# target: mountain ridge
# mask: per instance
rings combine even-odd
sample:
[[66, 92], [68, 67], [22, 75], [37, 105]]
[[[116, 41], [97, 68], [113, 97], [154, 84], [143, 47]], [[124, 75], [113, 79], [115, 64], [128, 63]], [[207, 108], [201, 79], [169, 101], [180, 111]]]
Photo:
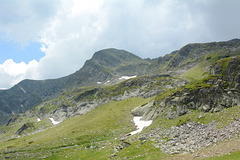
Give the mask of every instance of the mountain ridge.
[[[65, 158], [98, 159], [133, 159], [139, 157], [143, 159], [165, 159], [172, 158], [195, 159], [197, 154], [197, 159], [206, 158], [205, 154], [211, 156], [237, 151], [233, 153], [239, 156], [240, 148], [235, 147], [239, 146], [240, 116], [240, 40], [236, 39], [224, 42], [189, 44], [176, 51], [159, 58], [142, 60], [130, 54], [129, 62], [136, 60], [133, 64], [125, 63], [124, 58], [115, 57], [110, 53], [100, 53], [108, 57], [109, 65], [104, 63], [104, 58], [98, 55], [87, 61], [83, 67], [74, 75], [68, 85], [64, 85], [67, 89], [62, 90], [52, 98], [47, 99], [43, 102], [21, 114], [15, 114], [6, 125], [0, 126], [0, 156], [5, 155], [15, 159], [39, 158], [43, 156], [48, 159], [61, 159]], [[135, 128], [132, 120], [134, 116], [142, 116], [142, 120], [153, 120], [152, 124], [141, 132], [135, 135], [130, 134]], [[27, 94], [28, 90], [25, 86], [16, 86], [17, 93]], [[229, 145], [233, 142], [237, 146], [220, 148], [223, 142]], [[217, 149], [221, 149], [220, 152], [214, 151], [209, 155], [209, 149]], [[225, 155], [230, 159], [231, 155]], [[81, 75], [86, 78], [81, 79]]]
[[[7, 90], [0, 90], [0, 124], [6, 123], [12, 114], [25, 112], [27, 110], [56, 95], [61, 91], [79, 87], [84, 86], [97, 86], [97, 82], [103, 82], [114, 78], [124, 76], [129, 74], [125, 73], [128, 71], [128, 65], [134, 66], [135, 65], [140, 65], [144, 63], [148, 64], [148, 62], [133, 54], [129, 52], [123, 50], [113, 49], [105, 49], [95, 53], [91, 59], [86, 61], [83, 67], [74, 73], [67, 76], [55, 79], [43, 80], [24, 80], [20, 82], [11, 88]], [[134, 69], [131, 74], [136, 74], [137, 68]], [[123, 69], [119, 71], [118, 69], [121, 69], [121, 64]], [[134, 61], [136, 64], [129, 63]], [[109, 63], [105, 63], [106, 60]], [[110, 63], [112, 65], [106, 65]], [[112, 60], [112, 63], [109, 62]]]
[[[109, 81], [115, 82], [113, 80], [122, 76], [126, 76], [154, 74], [158, 72], [163, 72], [174, 71], [179, 68], [184, 68], [184, 65], [193, 66], [202, 60], [202, 55], [214, 52], [216, 50], [219, 57], [217, 58], [225, 58], [229, 52], [234, 52], [234, 49], [238, 50], [236, 46], [240, 44], [240, 39], [234, 39], [229, 41], [223, 42], [199, 43], [189, 44], [183, 47], [179, 50], [158, 58], [150, 60], [143, 59], [127, 51], [110, 48], [108, 49], [104, 49], [94, 53], [91, 59], [86, 61], [82, 68], [74, 73], [64, 77], [56, 79], [42, 80], [24, 80], [10, 89], [0, 91], [0, 115], [0, 124], [6, 123], [7, 121], [13, 113], [22, 113], [46, 100], [55, 96], [61, 91], [62, 91], [85, 86], [98, 86], [98, 83], [103, 83]], [[29, 88], [26, 83], [31, 83]], [[23, 90], [27, 92], [27, 97]], [[218, 51], [219, 47], [222, 49]]]

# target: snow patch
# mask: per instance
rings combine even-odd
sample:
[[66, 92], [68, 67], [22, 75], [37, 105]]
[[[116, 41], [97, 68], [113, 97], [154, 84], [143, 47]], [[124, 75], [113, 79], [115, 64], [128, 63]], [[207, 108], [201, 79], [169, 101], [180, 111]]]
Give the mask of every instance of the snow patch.
[[101, 84], [103, 82], [97, 82], [97, 84]]
[[138, 76], [122, 76], [122, 77], [118, 79], [120, 80], [124, 79], [127, 80], [132, 78], [136, 78]]
[[151, 125], [152, 121], [152, 120], [147, 121], [139, 120], [143, 117], [139, 116], [135, 116], [133, 119], [134, 122], [137, 127], [137, 130], [130, 133], [132, 135], [136, 134], [142, 131], [144, 127], [146, 127], [150, 125]]
[[37, 121], [40, 122], [42, 120], [39, 118], [37, 118]]
[[53, 125], [59, 124], [60, 122], [61, 121], [56, 121], [52, 118], [49, 118], [51, 121]]
[[19, 87], [25, 94], [26, 92], [22, 87]]
[[110, 81], [109, 79], [106, 83], [105, 81], [105, 84], [109, 83]]

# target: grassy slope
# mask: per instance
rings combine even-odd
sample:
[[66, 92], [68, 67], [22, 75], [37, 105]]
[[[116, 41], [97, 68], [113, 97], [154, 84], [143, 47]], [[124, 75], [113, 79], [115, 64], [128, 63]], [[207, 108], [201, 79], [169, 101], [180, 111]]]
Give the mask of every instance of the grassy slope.
[[[22, 158], [27, 159], [36, 158], [40, 156], [46, 156], [50, 159], [61, 159], [65, 155], [72, 155], [72, 157], [67, 157], [74, 159], [78, 157], [82, 159], [89, 159], [90, 157], [96, 159], [106, 159], [112, 151], [112, 149], [109, 144], [113, 144], [119, 141], [114, 138], [119, 138], [134, 129], [131, 122], [132, 116], [130, 110], [134, 108], [149, 101], [149, 99], [135, 98], [131, 98], [126, 100], [117, 102], [112, 102], [105, 105], [101, 106], [94, 110], [84, 115], [80, 116], [73, 117], [66, 120], [59, 125], [48, 130], [28, 136], [24, 137], [11, 139], [4, 142], [0, 142], [0, 149], [4, 156], [11, 155], [9, 156], [15, 157], [17, 154], [8, 152], [18, 152], [18, 158]], [[92, 146], [96, 146], [94, 150]], [[27, 152], [28, 156], [25, 156]], [[42, 153], [39, 156], [38, 153]]]
[[203, 77], [204, 73], [206, 73], [207, 70], [205, 69], [207, 68], [203, 68], [208, 64], [204, 64], [207, 62], [204, 63], [202, 62], [198, 64], [181, 75], [182, 76], [186, 78], [191, 81], [194, 81], [199, 80]]

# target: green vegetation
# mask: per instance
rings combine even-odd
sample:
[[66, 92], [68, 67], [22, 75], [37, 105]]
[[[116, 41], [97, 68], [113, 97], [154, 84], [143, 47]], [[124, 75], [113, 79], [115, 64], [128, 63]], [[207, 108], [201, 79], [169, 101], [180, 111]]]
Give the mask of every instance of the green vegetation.
[[218, 78], [218, 76], [209, 76], [205, 77], [199, 80], [191, 82], [182, 87], [183, 88], [189, 89], [187, 90], [190, 91], [203, 88], [208, 88], [212, 86], [212, 84], [207, 82], [209, 81], [209, 80]]
[[196, 62], [198, 59], [187, 59], [184, 63], [179, 66], [178, 68], [180, 68], [189, 64], [192, 63]]
[[[37, 152], [41, 151], [43, 155], [48, 155], [48, 151], [53, 152], [50, 157], [50, 154], [48, 159], [60, 158], [65, 154], [69, 155], [73, 154], [77, 156], [81, 157], [81, 159], [89, 159], [89, 156], [92, 157], [101, 159], [106, 159], [112, 151], [112, 149], [109, 144], [114, 144], [120, 140], [115, 140], [115, 138], [119, 138], [127, 133], [131, 132], [133, 130], [133, 126], [131, 122], [132, 116], [130, 111], [134, 108], [140, 105], [147, 103], [150, 99], [135, 98], [131, 98], [126, 100], [117, 102], [112, 102], [99, 107], [92, 111], [84, 115], [80, 116], [73, 117], [66, 120], [60, 124], [52, 128], [39, 133], [34, 134], [29, 136], [19, 138], [15, 138], [8, 141], [0, 142], [0, 147], [1, 153], [9, 154], [12, 152], [19, 152], [23, 155], [26, 153], [31, 153], [33, 157], [38, 157]], [[74, 148], [79, 151], [73, 153]], [[95, 154], [88, 154], [93, 152]], [[16, 156], [14, 153], [12, 156]], [[104, 156], [104, 158], [102, 157], [100, 155]]]
[[206, 60], [211, 63], [215, 62], [223, 58], [229, 57], [230, 53], [229, 55], [223, 54], [228, 52], [228, 50], [224, 49], [218, 49], [217, 51], [211, 52], [211, 53], [207, 55]]
[[158, 102], [164, 99], [169, 96], [174, 94], [176, 91], [175, 89], [171, 88], [169, 89], [168, 89], [161, 93], [156, 96], [155, 101]]
[[122, 151], [117, 154], [116, 159], [123, 159], [124, 157], [129, 158], [140, 160], [155, 160], [164, 159], [168, 157], [170, 157], [170, 155], [168, 155], [162, 152], [160, 148], [156, 148], [153, 144], [153, 142], [149, 141], [145, 142], [140, 141], [130, 144], [132, 145], [128, 147], [123, 149]]
[[[41, 152], [42, 157], [46, 156], [46, 159], [60, 159], [64, 158], [69, 159], [75, 159], [79, 158], [84, 159], [107, 159], [109, 155], [113, 152], [111, 146], [118, 145], [120, 137], [129, 132], [132, 131], [133, 127], [130, 121], [132, 117], [130, 110], [136, 106], [146, 104], [150, 99], [133, 98], [118, 102], [112, 102], [102, 106], [84, 115], [70, 118], [59, 125], [43, 132], [20, 138], [14, 138], [0, 143], [1, 149], [7, 148], [6, 152], [0, 151], [5, 155], [16, 156], [15, 151], [21, 158], [28, 159], [39, 157], [37, 153]], [[218, 123], [218, 127], [223, 127], [236, 118], [239, 118], [240, 113], [239, 106], [228, 108], [220, 112], [214, 113], [203, 113], [193, 110], [187, 114], [175, 119], [158, 118], [150, 127], [143, 131], [143, 133], [147, 132], [153, 128], [169, 128], [172, 126], [179, 126], [189, 121], [206, 124], [213, 121]], [[123, 157], [139, 159], [163, 159], [170, 156], [161, 152], [160, 148], [156, 148], [151, 141], [143, 142], [139, 141], [131, 144], [131, 146], [123, 149], [118, 153], [116, 158], [125, 158]], [[26, 153], [28, 153], [31, 157], [26, 157]]]
[[206, 65], [210, 65], [205, 63], [201, 62], [190, 69], [186, 71], [186, 72], [181, 75], [182, 76], [188, 79], [188, 80], [192, 82], [202, 79], [206, 74], [203, 73], [206, 73], [207, 70]]
[[[206, 124], [213, 122], [216, 123], [217, 128], [221, 128], [240, 118], [240, 106], [225, 105], [230, 108], [223, 109], [217, 105], [216, 106], [220, 108], [215, 108], [215, 98], [211, 111], [219, 111], [214, 113], [208, 112], [204, 113], [194, 109], [199, 106], [195, 101], [197, 96], [189, 100], [188, 96], [202, 89], [203, 93], [201, 96], [205, 98], [205, 93], [210, 97], [213, 95], [209, 92], [204, 92], [204, 88], [216, 89], [220, 86], [223, 91], [230, 95], [231, 89], [235, 87], [237, 82], [223, 79], [229, 68], [228, 65], [233, 55], [239, 55], [240, 52], [231, 53], [231, 45], [222, 47], [223, 43], [212, 43], [208, 44], [192, 44], [185, 46], [175, 53], [152, 60], [144, 60], [128, 52], [113, 49], [103, 50], [94, 55], [92, 59], [86, 62], [87, 65], [69, 77], [60, 81], [55, 85], [56, 80], [48, 81], [40, 81], [40, 85], [35, 81], [30, 82], [37, 86], [30, 88], [29, 82], [21, 86], [23, 88], [15, 87], [12, 93], [20, 95], [17, 99], [13, 101], [13, 106], [17, 106], [19, 101], [31, 104], [40, 104], [36, 107], [28, 111], [24, 116], [20, 116], [10, 125], [1, 127], [0, 144], [0, 159], [9, 156], [13, 159], [47, 159], [51, 160], [56, 159], [109, 159], [109, 155], [114, 155], [113, 149], [125, 142], [131, 145], [122, 149], [115, 155], [115, 159], [150, 159], [148, 160], [175, 158], [175, 155], [168, 155], [162, 152], [160, 144], [152, 139], [141, 140], [138, 135], [133, 135], [123, 141], [122, 138], [135, 129], [132, 120], [133, 116], [130, 111], [137, 106], [143, 106], [147, 108], [150, 101], [154, 100], [154, 108], [150, 108], [153, 113], [153, 117], [157, 117], [151, 125], [140, 133], [141, 136], [157, 129], [155, 128], [166, 130], [174, 126], [180, 126], [190, 122]], [[79, 109], [76, 107], [91, 107], [100, 104], [107, 103], [83, 115], [80, 115], [69, 118], [59, 124], [54, 126], [49, 119], [49, 114], [58, 108], [70, 110]], [[112, 85], [96, 85], [99, 78], [103, 82], [115, 77], [121, 76], [128, 72], [135, 73], [135, 69], [138, 77], [123, 81], [120, 83]], [[233, 159], [240, 155], [239, 151], [223, 156], [209, 158], [212, 159]], [[136, 97], [123, 100], [124, 101], [113, 101], [112, 97], [119, 100], [124, 94], [130, 97]], [[30, 94], [26, 97], [32, 97], [29, 102], [20, 97], [25, 94], [24, 89]], [[220, 72], [219, 75], [211, 75], [210, 66], [216, 67], [214, 71]], [[234, 79], [237, 75], [239, 66], [235, 69], [231, 71]], [[165, 141], [171, 141], [167, 134], [159, 138]], [[38, 122], [37, 116], [45, 114], [46, 118]], [[26, 129], [20, 129], [22, 137], [18, 137], [17, 132], [24, 124]], [[5, 104], [6, 94], [0, 91], [3, 100], [2, 104]], [[170, 108], [155, 108], [165, 103]], [[140, 94], [148, 97], [156, 95], [148, 99], [139, 98]], [[224, 106], [219, 97], [216, 101]], [[221, 77], [221, 84], [215, 81]], [[204, 108], [201, 101], [199, 109]], [[47, 90], [50, 84], [52, 90]], [[41, 94], [32, 94], [33, 91]], [[76, 114], [70, 114], [71, 117]], [[110, 83], [118, 82], [117, 80]], [[40, 88], [45, 84], [44, 88]], [[92, 103], [95, 105], [87, 105]]]
[[224, 75], [224, 73], [228, 65], [229, 61], [231, 58], [230, 56], [229, 58], [225, 58], [221, 60], [223, 68], [222, 66], [222, 75]]

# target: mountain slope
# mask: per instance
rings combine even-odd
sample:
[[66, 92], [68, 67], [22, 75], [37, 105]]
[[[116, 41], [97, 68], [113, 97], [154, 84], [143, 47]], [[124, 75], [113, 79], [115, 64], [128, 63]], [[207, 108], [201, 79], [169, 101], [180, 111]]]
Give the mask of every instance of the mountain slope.
[[[78, 71], [78, 76], [72, 78], [72, 82], [68, 81], [64, 87], [73, 85], [70, 90], [65, 90], [24, 113], [13, 116], [8, 123], [0, 128], [0, 154], [3, 158], [9, 156], [13, 158], [29, 159], [34, 158], [61, 159], [65, 158], [70, 159], [105, 159], [109, 158], [120, 159], [200, 159], [217, 154], [224, 154], [234, 151], [239, 151], [240, 115], [240, 40], [234, 40], [224, 42], [197, 44], [189, 44], [171, 54], [151, 60], [149, 59], [143, 60], [129, 53], [121, 53], [129, 58], [116, 56], [113, 49], [97, 52], [92, 59], [86, 62], [83, 68]], [[134, 116], [142, 116], [142, 120], [153, 120], [153, 124], [138, 134], [134, 135], [127, 134], [133, 130], [134, 123], [130, 120]], [[133, 66], [142, 66], [141, 71], [135, 70], [139, 67], [133, 67], [132, 73], [139, 73], [137, 77], [125, 80], [119, 83], [96, 85], [100, 78], [102, 82], [111, 81], [127, 74], [127, 68]], [[221, 143], [226, 143], [228, 147], [223, 147]], [[109, 62], [105, 65], [105, 60]]]
[[113, 84], [115, 83], [114, 79], [117, 79], [123, 76], [144, 75], [164, 73], [168, 72], [178, 75], [184, 73], [183, 76], [189, 79], [196, 79], [196, 76], [193, 77], [194, 74], [198, 74], [198, 79], [202, 77], [202, 74], [208, 70], [207, 66], [219, 59], [230, 56], [239, 54], [240, 50], [239, 48], [240, 44], [240, 40], [235, 39], [225, 42], [216, 42], [200, 44], [189, 44], [183, 47], [179, 50], [153, 60], [145, 60], [133, 54], [123, 50], [111, 49], [106, 49], [96, 52], [91, 59], [87, 61], [82, 68], [73, 74], [62, 78], [42, 81], [25, 80], [10, 89], [6, 90], [0, 91], [0, 124], [5, 124], [12, 114], [17, 113], [22, 113], [29, 109], [46, 100], [57, 95], [61, 91], [86, 86], [98, 86], [98, 83], [104, 83], [111, 80]]
[[[97, 82], [103, 82], [115, 78], [128, 75], [136, 75], [140, 73], [144, 72], [144, 68], [146, 68], [149, 62], [140, 58], [133, 54], [122, 50], [112, 49], [106, 49], [95, 53], [91, 59], [86, 61], [83, 67], [75, 73], [65, 77], [57, 79], [45, 80], [25, 80], [21, 82], [13, 87], [7, 90], [0, 90], [0, 124], [4, 124], [13, 114], [22, 113], [29, 109], [46, 100], [57, 95], [61, 91], [79, 87], [84, 86], [97, 86]], [[129, 68], [133, 68], [130, 73]], [[142, 66], [139, 68], [137, 67]]]
[[63, 78], [54, 80], [24, 80], [19, 83], [10, 89], [0, 91], [0, 124], [7, 122], [7, 121], [13, 114], [22, 113], [36, 105], [52, 97], [58, 93], [63, 88], [65, 84], [68, 79], [67, 77]]
[[[235, 55], [238, 55], [240, 51], [239, 47], [240, 45], [240, 39], [234, 39], [229, 41], [223, 42], [199, 43], [191, 44], [189, 44], [181, 48], [176, 54], [173, 59], [170, 60], [167, 66], [167, 70], [170, 70], [182, 67], [184, 67], [184, 65], [188, 64], [188, 68], [194, 66], [189, 66], [189, 64], [195, 64], [204, 59], [201, 58], [205, 58], [209, 60], [212, 59], [212, 61], [215, 61], [219, 59], [224, 58]], [[209, 55], [206, 57], [204, 56]]]
[[[86, 151], [77, 151], [80, 153], [72, 158], [75, 159], [80, 156], [82, 159], [107, 159], [109, 154], [112, 152], [112, 147], [107, 145], [117, 137], [119, 138], [126, 133], [132, 131], [133, 127], [131, 121], [132, 116], [130, 112], [133, 108], [146, 103], [150, 100], [139, 98], [132, 98], [127, 100], [116, 102], [112, 102], [108, 104], [103, 105], [96, 109], [84, 115], [73, 117], [69, 119], [57, 126], [43, 132], [37, 133], [32, 136], [28, 137], [23, 137], [18, 139], [19, 143], [14, 142], [17, 139], [10, 140], [6, 143], [0, 142], [0, 151], [5, 148], [13, 149], [18, 152], [18, 155], [13, 155], [9, 156], [13, 159], [38, 159], [38, 157], [47, 157], [54, 156], [51, 158], [56, 159], [54, 158], [63, 159], [65, 156], [62, 154], [58, 154], [58, 151], [63, 150], [69, 147], [69, 151], [76, 147], [79, 149], [83, 147], [84, 149], [86, 146]], [[90, 152], [97, 152], [97, 148], [101, 149], [105, 153], [99, 158], [98, 154], [90, 156]], [[47, 119], [42, 119], [39, 123], [45, 122], [46, 124], [51, 122]], [[26, 156], [24, 152], [19, 151], [22, 149], [26, 150], [30, 156]], [[41, 150], [41, 155], [36, 154]], [[50, 155], [48, 152], [51, 150]], [[53, 155], [53, 150], [55, 150]], [[88, 154], [83, 154], [85, 152]], [[91, 148], [91, 150], [87, 150]]]
[[[148, 61], [144, 60], [129, 52], [123, 51], [125, 50], [110, 49], [107, 49], [96, 52], [90, 60], [86, 61], [86, 62], [82, 68], [73, 74], [69, 76], [69, 80], [67, 85], [73, 87], [73, 86], [77, 86], [96, 85], [97, 82], [103, 82], [117, 77], [126, 76], [138, 75], [140, 73], [144, 73], [144, 70], [140, 70], [147, 67], [149, 63]], [[138, 66], [142, 66], [139, 69]]]

